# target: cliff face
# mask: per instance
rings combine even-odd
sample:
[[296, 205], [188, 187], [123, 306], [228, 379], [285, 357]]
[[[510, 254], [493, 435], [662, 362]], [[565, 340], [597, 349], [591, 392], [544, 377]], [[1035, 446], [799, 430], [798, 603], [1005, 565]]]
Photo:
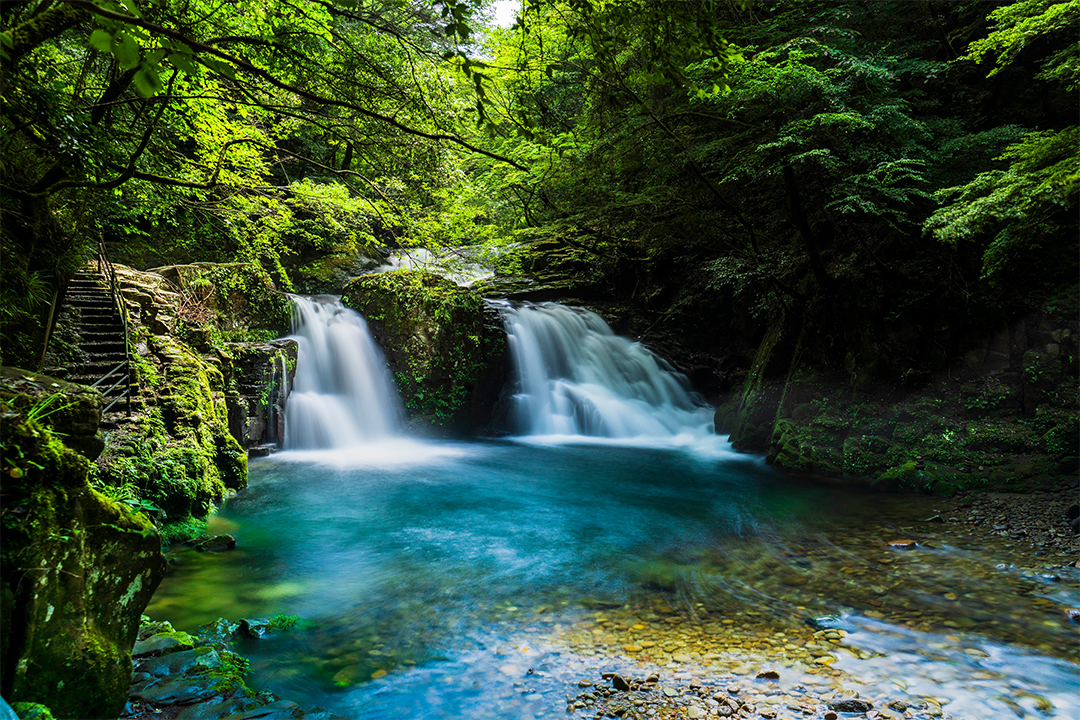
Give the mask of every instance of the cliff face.
[[474, 432], [490, 424], [495, 404], [508, 373], [505, 355], [505, 333], [496, 311], [485, 307], [481, 297], [474, 292], [426, 271], [398, 270], [358, 277], [346, 286], [342, 302], [364, 315], [375, 338], [384, 350], [396, 384], [413, 424], [439, 434], [458, 434]]
[[119, 281], [131, 322], [132, 359], [138, 383], [134, 415], [119, 422], [111, 434], [97, 468], [98, 478], [118, 494], [138, 497], [165, 522], [204, 516], [230, 492], [247, 486], [247, 448], [281, 439], [280, 416], [295, 367], [296, 345], [291, 341], [229, 342], [226, 337], [275, 336], [286, 319], [288, 302], [268, 281], [241, 265], [202, 265], [165, 268], [162, 274], [117, 266]]
[[858, 357], [850, 353], [840, 368], [823, 363], [812, 336], [778, 320], [770, 326], [738, 391], [716, 413], [717, 432], [729, 433], [736, 447], [765, 452], [770, 463], [784, 470], [869, 482], [887, 488], [930, 490], [945, 495], [969, 488], [1036, 489], [1076, 475], [1078, 466], [1077, 385], [1080, 325], [1074, 313], [1075, 295], [1067, 296], [971, 342], [968, 351], [940, 372], [911, 374], [898, 383], [873, 382], [873, 368], [888, 351], [867, 342]]
[[88, 439], [95, 438], [103, 400], [98, 393], [45, 376], [4, 367], [0, 381], [0, 444], [3, 460], [4, 491], [0, 519], [4, 531], [0, 563], [0, 691], [9, 702], [34, 702], [48, 705], [58, 717], [117, 717], [126, 702], [132, 669], [131, 653], [142, 612], [166, 570], [158, 536], [147, 519], [93, 490], [88, 483], [89, 458], [65, 445], [92, 446]]

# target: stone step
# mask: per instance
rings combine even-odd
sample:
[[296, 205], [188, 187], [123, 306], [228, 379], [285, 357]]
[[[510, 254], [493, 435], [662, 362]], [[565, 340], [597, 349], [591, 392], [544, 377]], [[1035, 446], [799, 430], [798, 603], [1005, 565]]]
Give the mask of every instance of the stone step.
[[98, 323], [104, 320], [111, 320], [121, 324], [122, 321], [120, 315], [115, 312], [111, 307], [107, 309], [90, 309], [89, 312], [83, 312], [81, 315], [81, 323]]
[[71, 308], [77, 308], [83, 314], [89, 311], [98, 311], [96, 310], [115, 312], [115, 309], [111, 302], [106, 299], [94, 300], [88, 300], [78, 299], [73, 302], [69, 299], [65, 301], [65, 305]]
[[111, 333], [123, 337], [123, 324], [117, 320], [111, 321], [100, 321], [95, 318], [94, 320], [85, 322], [80, 325], [81, 335]]
[[102, 376], [126, 360], [125, 355], [121, 354], [102, 354], [90, 356], [77, 366], [72, 368], [73, 371], [81, 371], [81, 374], [94, 374], [100, 369]]
[[107, 397], [112, 398], [123, 393], [125, 387], [131, 387], [133, 397], [138, 394], [137, 388], [122, 383], [114, 388], [112, 383], [119, 380], [119, 378], [110, 378], [101, 385], [95, 386], [93, 385], [101, 378], [96, 376], [86, 377], [81, 377], [76, 376], [66, 378], [67, 382], [71, 382], [89, 387], [93, 387]]
[[69, 283], [67, 291], [69, 295], [88, 294], [103, 294], [108, 296], [109, 292], [107, 286], [102, 282], [75, 282]]
[[121, 356], [125, 356], [125, 344], [121, 337], [111, 337], [104, 338], [96, 338], [93, 340], [88, 340], [84, 337], [78, 347], [84, 352], [91, 355], [113, 354], [117, 353]]

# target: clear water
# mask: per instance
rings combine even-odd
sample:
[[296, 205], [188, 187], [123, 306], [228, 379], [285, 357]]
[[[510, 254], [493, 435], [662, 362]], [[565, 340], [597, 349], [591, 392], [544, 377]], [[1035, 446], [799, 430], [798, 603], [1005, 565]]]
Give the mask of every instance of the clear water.
[[936, 513], [935, 499], [854, 494], [798, 483], [775, 474], [757, 458], [732, 452], [720, 438], [707, 448], [505, 442], [433, 443], [391, 439], [347, 450], [282, 453], [251, 462], [250, 487], [227, 501], [211, 529], [236, 535], [237, 549], [217, 555], [180, 551], [147, 613], [189, 631], [216, 619], [293, 614], [303, 619], [297, 629], [242, 646], [253, 661], [251, 683], [308, 706], [320, 706], [351, 717], [448, 719], [566, 717], [566, 699], [581, 678], [595, 679], [600, 671], [658, 662], [667, 674], [678, 671], [669, 655], [627, 654], [623, 645], [654, 631], [690, 643], [729, 643], [716, 657], [695, 659], [704, 675], [754, 667], [754, 653], [785, 651], [769, 644], [778, 632], [797, 644], [813, 632], [808, 621], [829, 614], [851, 633], [834, 666], [847, 673], [843, 681], [865, 695], [921, 701], [930, 694], [954, 717], [1014, 718], [1017, 710], [1038, 715], [1036, 696], [1051, 703], [1050, 717], [1075, 718], [1080, 712], [1076, 630], [1059, 611], [1076, 600], [1076, 575], [1065, 575], [1044, 593], [1030, 593], [1030, 579], [994, 568], [1013, 559], [928, 522], [914, 529], [925, 547], [904, 553], [885, 546], [907, 522]]

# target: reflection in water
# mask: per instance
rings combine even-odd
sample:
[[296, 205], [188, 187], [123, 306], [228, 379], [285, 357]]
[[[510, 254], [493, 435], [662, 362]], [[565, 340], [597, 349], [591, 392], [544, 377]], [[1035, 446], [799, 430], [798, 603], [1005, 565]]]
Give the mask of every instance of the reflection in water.
[[[414, 444], [381, 456], [347, 452], [285, 453], [252, 463], [249, 489], [232, 498], [213, 523], [238, 537], [237, 550], [221, 554], [182, 554], [147, 612], [189, 630], [215, 619], [290, 613], [304, 618], [302, 629], [240, 648], [253, 657], [254, 682], [297, 701], [358, 717], [460, 718], [566, 716], [561, 682], [590, 667], [616, 668], [627, 644], [653, 642], [636, 657], [668, 665], [683, 651], [696, 662], [725, 662], [726, 652], [783, 652], [815, 662], [805, 643], [818, 616], [837, 615], [861, 658], [837, 652], [835, 666], [865, 677], [870, 688], [902, 695], [897, 666], [912, 699], [933, 693], [954, 716], [1014, 717], [1010, 702], [1023, 709], [1039, 702], [1022, 693], [1044, 696], [1064, 719], [1076, 715], [1076, 631], [1062, 616], [1058, 602], [1031, 592], [1021, 574], [995, 569], [1009, 559], [1000, 548], [988, 554], [928, 523], [905, 530], [923, 545], [902, 552], [886, 546], [902, 520], [934, 515], [933, 498], [856, 495], [786, 482], [757, 459], [715, 447], [711, 453], [605, 445], [551, 446], [511, 443]], [[1062, 574], [1062, 586], [1076, 583], [1076, 576]]]

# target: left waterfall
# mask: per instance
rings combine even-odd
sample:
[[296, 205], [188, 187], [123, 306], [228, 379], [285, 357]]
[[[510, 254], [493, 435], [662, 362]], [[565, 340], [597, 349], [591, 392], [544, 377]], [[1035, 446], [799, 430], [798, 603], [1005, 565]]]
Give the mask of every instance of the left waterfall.
[[293, 306], [293, 333], [290, 337], [298, 342], [298, 357], [293, 387], [285, 409], [284, 448], [290, 450], [343, 449], [401, 435], [403, 409], [395, 390], [382, 351], [374, 341], [362, 316], [343, 305], [339, 299], [331, 296], [313, 297], [290, 296]]

